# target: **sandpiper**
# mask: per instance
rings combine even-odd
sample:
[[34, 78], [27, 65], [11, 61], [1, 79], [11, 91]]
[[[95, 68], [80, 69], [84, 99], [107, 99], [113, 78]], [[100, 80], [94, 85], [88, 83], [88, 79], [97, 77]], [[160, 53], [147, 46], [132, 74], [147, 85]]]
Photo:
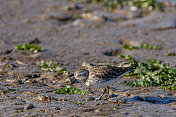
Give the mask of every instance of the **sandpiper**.
[[77, 81], [82, 82], [89, 87], [98, 88], [105, 88], [103, 93], [100, 97], [95, 100], [97, 100], [101, 99], [108, 89], [108, 86], [113, 83], [120, 79], [122, 76], [134, 70], [134, 68], [132, 67], [116, 67], [105, 65], [93, 65], [86, 62], [83, 62], [82, 64], [82, 68], [78, 69], [74, 72], [74, 76]]

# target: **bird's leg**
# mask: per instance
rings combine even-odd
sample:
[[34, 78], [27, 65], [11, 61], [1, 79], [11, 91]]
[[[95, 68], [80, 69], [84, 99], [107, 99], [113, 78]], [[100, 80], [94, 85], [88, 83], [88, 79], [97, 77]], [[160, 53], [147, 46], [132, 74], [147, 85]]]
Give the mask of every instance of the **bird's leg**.
[[109, 88], [111, 87], [107, 86], [106, 89], [107, 87], [107, 92], [109, 96]]
[[88, 91], [93, 94], [96, 94], [89, 88], [88, 87]]
[[107, 99], [111, 98], [111, 96], [109, 95], [109, 91], [110, 87], [108, 86], [107, 86], [108, 92], [108, 98]]
[[101, 99], [106, 92], [108, 88], [106, 87], [104, 90], [103, 94], [101, 95], [99, 95], [101, 96], [95, 99], [96, 100], [101, 100]]

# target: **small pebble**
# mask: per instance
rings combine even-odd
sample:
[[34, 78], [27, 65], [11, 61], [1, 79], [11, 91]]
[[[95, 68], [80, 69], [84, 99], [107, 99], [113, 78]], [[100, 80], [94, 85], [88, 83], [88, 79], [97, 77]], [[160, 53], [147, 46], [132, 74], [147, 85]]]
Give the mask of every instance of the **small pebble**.
[[82, 16], [81, 17], [84, 19], [92, 21], [105, 22], [106, 21], [104, 17], [102, 16], [98, 16], [91, 13], [84, 13], [80, 15]]
[[47, 97], [42, 95], [39, 95], [37, 98], [38, 101], [47, 101]]
[[22, 84], [22, 80], [20, 80], [16, 78], [12, 78], [10, 79], [6, 79], [6, 82], [16, 84]]
[[148, 92], [150, 90], [145, 88], [140, 90], [142, 91], [140, 92]]
[[50, 15], [41, 15], [40, 18], [46, 20], [50, 20], [48, 19], [52, 20], [50, 19], [54, 20], [63, 21], [67, 21], [73, 18], [72, 17], [72, 16], [65, 14], [52, 14]]
[[6, 65], [8, 63], [0, 61], [0, 67], [2, 67]]
[[37, 95], [37, 93], [32, 92], [28, 91], [24, 91], [26, 92], [23, 92], [23, 94], [32, 95]]
[[67, 99], [66, 98], [62, 99], [56, 99], [59, 101], [69, 101], [71, 99]]
[[119, 49], [111, 49], [109, 50], [108, 50], [102, 53], [105, 55], [108, 56], [116, 56], [120, 54], [121, 52], [121, 50]]
[[67, 117], [80, 117], [77, 115], [70, 115]]
[[60, 108], [59, 107], [55, 107], [56, 110], [60, 110]]
[[15, 68], [19, 67], [15, 64], [11, 63], [7, 65], [9, 66], [7, 67], [11, 68]]
[[160, 95], [157, 97], [163, 98], [167, 96], [164, 95]]
[[93, 111], [97, 113], [100, 112], [100, 109], [96, 109], [97, 110]]
[[33, 83], [37, 83], [37, 81], [33, 79], [29, 79], [25, 81], [24, 82], [24, 83], [33, 84]]
[[35, 58], [40, 58], [42, 54], [43, 53], [39, 53], [37, 50], [33, 52], [34, 53], [30, 55], [30, 57]]
[[65, 5], [64, 9], [69, 10], [78, 10], [82, 8], [78, 5], [76, 4], [72, 4], [74, 5], [66, 6]]
[[86, 20], [78, 19], [76, 20], [72, 23], [74, 26], [79, 26], [80, 27], [84, 26], [86, 22], [84, 21]]
[[50, 96], [39, 95], [36, 99], [38, 101], [49, 101], [54, 100], [54, 98]]
[[131, 95], [132, 94], [127, 92], [123, 94], [125, 95], [123, 96], [127, 96], [127, 97]]
[[41, 43], [39, 39], [37, 38], [36, 38], [32, 40], [28, 43], [31, 44], [37, 44]]
[[25, 110], [29, 110], [35, 107], [34, 106], [33, 104], [32, 104], [27, 104], [24, 108], [24, 112]]
[[27, 64], [19, 60], [18, 61], [17, 59], [16, 64], [21, 65], [27, 65]]

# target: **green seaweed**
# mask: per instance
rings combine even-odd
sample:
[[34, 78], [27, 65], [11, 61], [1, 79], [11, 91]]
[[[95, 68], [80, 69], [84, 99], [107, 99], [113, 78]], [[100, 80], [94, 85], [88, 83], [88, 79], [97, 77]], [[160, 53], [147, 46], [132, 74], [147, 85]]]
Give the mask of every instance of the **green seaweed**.
[[131, 50], [138, 49], [146, 49], [157, 50], [161, 50], [162, 48], [162, 46], [160, 45], [153, 46], [153, 45], [146, 43], [143, 44], [139, 46], [125, 45], [122, 47], [125, 49]]
[[84, 105], [85, 103], [73, 101], [71, 102], [76, 104], [80, 105], [78, 104]]
[[165, 54], [168, 56], [176, 56], [176, 52], [169, 52]]
[[141, 47], [138, 48], [147, 49], [160, 50], [162, 49], [162, 46], [160, 45], [153, 46], [153, 45], [146, 43], [143, 44], [139, 46]]
[[117, 57], [122, 58], [126, 60], [134, 60], [134, 58], [129, 55], [120, 55]]
[[123, 8], [121, 7], [128, 6], [133, 6], [137, 8], [141, 8], [151, 10], [161, 10], [162, 8], [162, 4], [159, 2], [155, 0], [73, 0], [75, 1], [83, 3], [92, 2], [99, 4], [100, 4], [106, 8], [110, 10], [113, 10], [118, 7]]
[[161, 3], [160, 3], [155, 0], [131, 0], [134, 2], [132, 2], [134, 6], [136, 6], [138, 8], [145, 8], [150, 10], [154, 10], [155, 9], [160, 10], [162, 7]]
[[68, 71], [65, 69], [64, 69], [52, 62], [43, 62], [41, 65], [41, 69], [45, 71], [56, 72], [60, 73], [58, 74], [68, 75], [70, 71]]
[[16, 48], [18, 50], [29, 50], [33, 52], [36, 51], [43, 52], [43, 47], [40, 47], [35, 45], [29, 44], [19, 44], [21, 45], [17, 45]]
[[17, 90], [15, 89], [7, 88], [9, 89], [4, 90], [3, 89], [1, 94], [4, 94], [9, 93]]
[[[163, 63], [162, 61], [158, 61], [155, 59], [147, 59], [146, 61], [142, 62], [138, 61], [133, 58], [134, 59], [129, 59], [132, 61], [126, 63], [129, 64], [135, 67], [136, 68], [134, 72], [129, 73], [124, 76], [128, 77], [126, 76], [132, 76], [136, 78], [139, 78], [135, 81], [128, 81], [124, 82], [126, 85], [131, 86], [141, 87], [148, 86], [159, 86], [160, 88], [174, 90], [176, 89], [176, 66], [174, 67], [170, 67], [169, 64]], [[133, 57], [128, 57], [131, 58]]]
[[82, 90], [74, 88], [68, 85], [66, 85], [65, 88], [57, 89], [59, 90], [54, 90], [53, 93], [60, 94], [69, 94], [69, 95], [73, 94], [77, 94], [86, 95], [87, 93]]

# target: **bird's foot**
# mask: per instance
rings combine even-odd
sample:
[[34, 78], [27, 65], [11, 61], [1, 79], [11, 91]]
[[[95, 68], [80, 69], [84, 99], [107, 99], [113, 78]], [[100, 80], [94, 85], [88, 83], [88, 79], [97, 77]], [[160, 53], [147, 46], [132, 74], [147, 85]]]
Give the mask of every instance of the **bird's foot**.
[[101, 100], [102, 97], [97, 97], [99, 98], [95, 98], [95, 101]]

